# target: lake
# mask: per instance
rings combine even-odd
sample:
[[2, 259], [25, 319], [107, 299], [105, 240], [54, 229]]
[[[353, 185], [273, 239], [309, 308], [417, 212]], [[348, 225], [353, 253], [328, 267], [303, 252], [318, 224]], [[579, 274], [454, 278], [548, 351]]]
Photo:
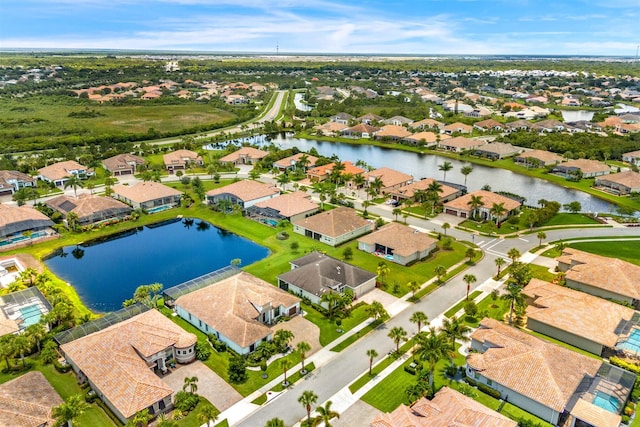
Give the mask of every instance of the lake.
[[245, 266], [268, 256], [268, 249], [239, 236], [216, 227], [207, 222], [185, 218], [141, 227], [100, 240], [62, 248], [43, 261], [54, 274], [74, 287], [85, 304], [95, 312], [108, 312], [121, 308], [123, 301], [131, 297], [138, 286], [157, 282], [163, 284], [165, 289], [226, 266], [234, 259], [239, 258]]
[[[439, 156], [432, 152], [423, 154], [369, 145], [360, 145], [294, 138], [289, 136], [279, 136], [271, 142], [282, 148], [296, 147], [305, 152], [315, 147], [319, 154], [326, 156], [337, 155], [340, 159], [355, 162], [360, 159], [375, 168], [386, 166], [410, 174], [416, 179], [427, 177], [443, 179], [443, 172], [439, 171], [438, 166], [446, 161], [453, 165], [453, 169], [447, 173], [446, 181], [464, 185], [464, 177], [460, 172], [461, 167], [468, 164], [464, 162]], [[480, 190], [486, 183], [495, 191], [506, 191], [525, 197], [527, 205], [536, 205], [538, 200], [543, 199], [557, 201], [564, 204], [574, 201], [580, 202], [584, 212], [611, 213], [617, 212], [614, 205], [583, 192], [566, 188], [544, 180], [515, 173], [507, 170], [472, 164], [473, 172], [467, 177], [467, 186], [470, 191]]]
[[586, 110], [560, 110], [563, 118], [564, 122], [569, 123], [581, 121], [591, 121], [593, 118], [595, 112]]

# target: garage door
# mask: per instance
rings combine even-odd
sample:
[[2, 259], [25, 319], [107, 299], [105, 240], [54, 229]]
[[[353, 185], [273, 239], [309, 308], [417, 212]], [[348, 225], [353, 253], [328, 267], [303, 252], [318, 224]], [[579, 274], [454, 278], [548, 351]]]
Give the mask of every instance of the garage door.
[[451, 209], [446, 208], [448, 209], [445, 209], [445, 213], [452, 215], [453, 215], [457, 216], [458, 214], [459, 213], [455, 210]]

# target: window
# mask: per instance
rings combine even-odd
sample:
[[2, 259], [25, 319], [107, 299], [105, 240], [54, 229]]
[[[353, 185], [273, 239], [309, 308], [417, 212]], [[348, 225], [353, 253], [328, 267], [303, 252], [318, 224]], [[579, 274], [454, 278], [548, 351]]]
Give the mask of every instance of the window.
[[203, 325], [202, 324], [202, 320], [199, 320], [199, 326], [201, 329]]
[[192, 316], [191, 313], [188, 313], [188, 319], [191, 320], [192, 320]]
[[487, 385], [490, 386], [492, 385], [492, 380], [488, 379], [487, 380]]
[[192, 353], [193, 352], [193, 348], [190, 348], [188, 351], [188, 353]]

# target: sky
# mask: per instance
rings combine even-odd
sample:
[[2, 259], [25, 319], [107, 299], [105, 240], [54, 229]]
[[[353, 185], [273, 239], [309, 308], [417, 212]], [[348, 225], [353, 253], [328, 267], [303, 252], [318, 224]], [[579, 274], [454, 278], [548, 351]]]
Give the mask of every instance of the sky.
[[293, 0], [0, 0], [0, 48], [107, 49], [276, 53], [274, 52], [311, 53], [441, 55], [581, 55], [635, 56], [640, 40], [640, 0]]

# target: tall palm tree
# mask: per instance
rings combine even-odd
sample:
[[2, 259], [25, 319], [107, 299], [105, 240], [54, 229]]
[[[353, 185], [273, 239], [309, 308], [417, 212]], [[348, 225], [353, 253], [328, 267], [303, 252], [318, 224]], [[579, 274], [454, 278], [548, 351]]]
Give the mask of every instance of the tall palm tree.
[[501, 268], [506, 262], [504, 258], [499, 257], [494, 260], [497, 267], [497, 276], [499, 276], [501, 271]]
[[66, 426], [71, 427], [74, 420], [75, 420], [87, 410], [88, 406], [81, 394], [77, 394], [69, 397], [65, 402], [58, 406], [52, 408], [52, 417], [56, 419], [56, 425], [59, 426], [68, 425]]
[[446, 173], [451, 170], [453, 169], [453, 164], [452, 166], [451, 162], [445, 161], [444, 163], [438, 166], [439, 171], [443, 171], [443, 181], [446, 181]]
[[32, 348], [32, 344], [28, 337], [24, 334], [18, 335], [13, 339], [13, 347], [12, 345], [14, 355], [19, 355], [21, 359], [23, 365], [26, 369], [25, 354], [30, 352]]
[[420, 311], [417, 311], [411, 314], [409, 321], [417, 324], [418, 330], [417, 332], [420, 333], [421, 331], [421, 327], [422, 325], [427, 323], [428, 321], [428, 317], [424, 312]]
[[273, 418], [273, 419], [267, 421], [267, 422], [265, 425], [265, 427], [285, 427], [285, 425], [283, 421], [281, 419], [277, 418]]
[[446, 222], [441, 225], [443, 226], [441, 226], [444, 231], [444, 235], [447, 236], [447, 230], [451, 228], [451, 225], [448, 223]]
[[147, 427], [153, 416], [150, 414], [148, 409], [143, 409], [135, 414], [135, 415], [130, 421], [127, 425], [131, 424], [131, 426], [138, 427]]
[[332, 401], [330, 400], [325, 403], [325, 406], [320, 406], [316, 408], [316, 413], [317, 411], [319, 415], [314, 419], [313, 424], [314, 427], [322, 423], [324, 424], [324, 427], [331, 427], [330, 420], [334, 418], [340, 418], [339, 413], [331, 409]]
[[25, 335], [32, 341], [37, 345], [38, 353], [41, 351], [41, 340], [45, 337], [47, 332], [46, 329], [42, 323], [36, 323], [27, 327], [25, 331]]
[[382, 181], [381, 177], [377, 176], [376, 176], [373, 181], [370, 181], [369, 184], [370, 189], [372, 189], [375, 193], [377, 195], [379, 194], [384, 185], [383, 181]]
[[307, 168], [307, 166], [311, 163], [308, 154], [304, 153], [302, 153], [296, 165], [296, 166], [300, 166], [303, 172], [306, 172]]
[[415, 299], [415, 294], [417, 290], [421, 287], [420, 283], [414, 280], [408, 282], [407, 285], [409, 289], [412, 293], [412, 295]]
[[317, 402], [318, 397], [313, 391], [309, 390], [305, 390], [302, 394], [298, 399], [298, 402], [304, 407], [307, 412], [307, 424], [311, 426], [311, 406]]
[[339, 307], [343, 300], [339, 294], [334, 292], [323, 293], [320, 299], [321, 303], [327, 303], [327, 315], [329, 319], [333, 319], [335, 312]]
[[307, 352], [311, 350], [310, 344], [305, 341], [302, 341], [297, 343], [295, 351], [300, 355], [301, 361], [301, 373], [306, 373], [305, 366], [305, 357]]
[[477, 215], [477, 211], [480, 207], [484, 206], [484, 202], [482, 200], [482, 196], [478, 196], [472, 195], [471, 194], [470, 199], [467, 203], [470, 208], [471, 213], [471, 217], [475, 217]]
[[538, 239], [539, 237], [539, 246], [543, 245], [542, 244], [542, 240], [546, 239], [546, 233], [544, 231], [539, 231], [537, 234]]
[[366, 354], [369, 358], [369, 375], [372, 375], [372, 366], [374, 358], [378, 356], [378, 354], [376, 350], [374, 349], [368, 349], [366, 352]]
[[[446, 318], [443, 320], [442, 331], [443, 334], [450, 339], [450, 350], [454, 351], [455, 347], [455, 341], [458, 340], [468, 341], [468, 337], [465, 335], [470, 329], [467, 325], [458, 318], [454, 316], [454, 317], [450, 319]], [[454, 358], [451, 358], [451, 367], [454, 363]]]
[[215, 407], [211, 405], [206, 405], [201, 408], [198, 413], [198, 420], [203, 423], [208, 427], [212, 427], [219, 415], [219, 411]]
[[388, 314], [383, 305], [378, 301], [373, 300], [369, 305], [365, 310], [365, 311], [369, 316], [374, 318], [374, 321], [384, 317], [388, 316]]
[[441, 265], [439, 265], [435, 267], [434, 272], [436, 274], [438, 282], [441, 282], [443, 277], [446, 275], [447, 271], [445, 267]]
[[498, 225], [501, 217], [508, 211], [504, 206], [504, 203], [493, 203], [492, 207], [490, 209], [490, 214], [494, 217], [496, 221], [496, 225]]
[[188, 388], [190, 394], [194, 394], [197, 392], [198, 386], [197, 387], [198, 378], [197, 376], [194, 376], [190, 377], [185, 377], [184, 379], [184, 383], [182, 389], [183, 391], [187, 391]]
[[384, 262], [380, 262], [378, 265], [377, 270], [376, 272], [379, 278], [381, 283], [384, 284], [386, 283], [386, 278], [387, 276], [390, 272], [391, 271], [388, 265]]
[[512, 263], [513, 263], [517, 262], [521, 256], [521, 255], [520, 251], [516, 248], [512, 248], [508, 251], [507, 256], [511, 259]]
[[70, 187], [72, 187], [74, 191], [74, 195], [77, 199], [77, 187], [84, 187], [84, 183], [83, 182], [77, 174], [73, 174], [65, 181], [64, 185], [64, 189], [66, 189]]
[[477, 282], [477, 279], [475, 275], [471, 274], [468, 274], [464, 275], [463, 280], [466, 284], [466, 298], [467, 302], [469, 298], [470, 286], [471, 284]]
[[464, 184], [465, 188], [467, 184], [467, 178], [469, 174], [473, 171], [473, 167], [469, 165], [468, 165], [461, 167], [461, 173], [464, 177]]
[[406, 330], [405, 329], [399, 326], [397, 326], [392, 328], [388, 334], [388, 337], [392, 339], [392, 340], [396, 345], [396, 352], [400, 353], [399, 352], [399, 346], [400, 342], [406, 338], [407, 334]]
[[522, 293], [523, 287], [517, 285], [511, 284], [506, 287], [506, 293], [501, 296], [502, 299], [509, 302], [510, 306], [509, 317], [509, 324], [513, 324], [513, 313], [515, 306], [523, 304], [526, 301]]
[[291, 362], [288, 358], [284, 358], [280, 360], [280, 365], [283, 371], [284, 378], [282, 384], [286, 386], [287, 384], [288, 386], [287, 377], [287, 371], [290, 367], [291, 366]]
[[14, 352], [13, 347], [13, 341], [17, 335], [8, 334], [0, 337], [0, 358], [4, 359], [6, 363], [7, 368], [8, 372], [11, 368], [10, 360], [13, 356]]
[[432, 216], [435, 210], [435, 206], [440, 199], [440, 194], [442, 190], [442, 185], [438, 182], [434, 180], [429, 185], [427, 188], [427, 198], [432, 204]]
[[427, 333], [418, 334], [416, 337], [418, 348], [416, 352], [419, 356], [421, 360], [427, 361], [429, 366], [429, 384], [432, 391], [433, 389], [435, 367], [439, 360], [450, 355], [450, 347], [446, 337], [442, 334], [437, 332], [435, 328], [431, 327]]

